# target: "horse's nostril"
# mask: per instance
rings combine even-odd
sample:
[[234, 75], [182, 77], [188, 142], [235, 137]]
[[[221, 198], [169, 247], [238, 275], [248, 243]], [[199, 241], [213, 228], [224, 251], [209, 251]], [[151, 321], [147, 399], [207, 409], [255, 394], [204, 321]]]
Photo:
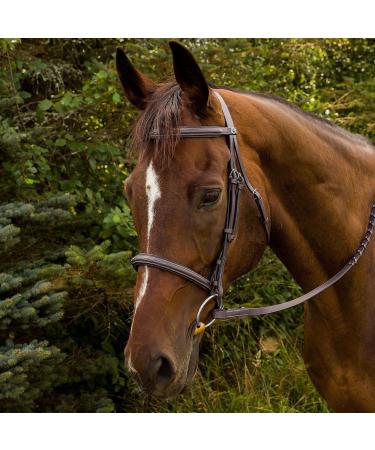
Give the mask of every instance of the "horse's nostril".
[[126, 355], [126, 363], [128, 368], [135, 376], [142, 389], [150, 393], [155, 393], [162, 392], [172, 383], [176, 376], [176, 370], [172, 359], [163, 353], [156, 354], [154, 357], [150, 357], [150, 352], [147, 347], [144, 347], [143, 351], [135, 351], [131, 358], [128, 351]]
[[155, 382], [161, 385], [166, 385], [174, 378], [175, 372], [175, 371], [172, 364], [168, 358], [164, 356], [162, 356], [157, 360], [156, 365], [157, 369], [155, 372]]

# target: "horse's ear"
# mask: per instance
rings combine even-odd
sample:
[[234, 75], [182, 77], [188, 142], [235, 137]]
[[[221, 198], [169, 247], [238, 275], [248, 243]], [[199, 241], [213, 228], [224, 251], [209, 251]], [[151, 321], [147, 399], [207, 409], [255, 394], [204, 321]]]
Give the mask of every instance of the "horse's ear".
[[157, 86], [154, 82], [137, 70], [132, 64], [122, 49], [118, 48], [116, 54], [116, 65], [119, 76], [127, 98], [133, 105], [140, 109], [145, 109], [147, 98], [156, 90]]
[[175, 41], [171, 41], [169, 44], [172, 51], [175, 77], [182, 90], [190, 100], [195, 112], [203, 114], [206, 110], [209, 94], [209, 88], [204, 76], [193, 56], [185, 47]]

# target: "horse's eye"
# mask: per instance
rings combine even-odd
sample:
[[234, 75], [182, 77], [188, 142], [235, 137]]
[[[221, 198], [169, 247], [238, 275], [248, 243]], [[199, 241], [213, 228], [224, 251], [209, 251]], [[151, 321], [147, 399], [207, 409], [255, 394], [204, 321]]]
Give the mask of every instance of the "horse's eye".
[[204, 191], [201, 198], [200, 203], [200, 207], [210, 206], [214, 204], [219, 200], [220, 194], [220, 189], [209, 189], [205, 191]]

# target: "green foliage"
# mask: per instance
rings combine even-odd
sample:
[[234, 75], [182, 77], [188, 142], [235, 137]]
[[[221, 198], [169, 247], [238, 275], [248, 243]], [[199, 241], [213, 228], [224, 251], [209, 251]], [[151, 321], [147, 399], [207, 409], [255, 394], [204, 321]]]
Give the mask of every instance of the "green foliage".
[[53, 346], [49, 346], [47, 341], [38, 342], [34, 340], [26, 344], [15, 344], [12, 340], [7, 340], [4, 346], [0, 347], [0, 402], [2, 411], [9, 411], [26, 412], [34, 409], [38, 400], [45, 392], [50, 390], [58, 380], [56, 380], [54, 372], [55, 366], [61, 362], [62, 356], [59, 349]]
[[[171, 76], [171, 60], [167, 39], [0, 39], [0, 400], [0, 411], [311, 411], [327, 411], [308, 379], [300, 356], [303, 334], [301, 307], [269, 318], [230, 324], [215, 328], [205, 337], [200, 371], [191, 392], [171, 402], [150, 401], [139, 394], [123, 368], [123, 347], [129, 332], [134, 274], [129, 262], [138, 245], [129, 209], [122, 195], [123, 182], [135, 164], [125, 142], [137, 113], [123, 98], [114, 65], [114, 53], [117, 46], [123, 46], [138, 68], [156, 80], [165, 80]], [[311, 111], [375, 140], [375, 41], [369, 39], [184, 39], [182, 43], [192, 50], [208, 79], [217, 84], [278, 94]], [[257, 270], [237, 282], [229, 291], [226, 301], [251, 305], [284, 301], [298, 294], [299, 290], [283, 266], [271, 252], [267, 252]]]

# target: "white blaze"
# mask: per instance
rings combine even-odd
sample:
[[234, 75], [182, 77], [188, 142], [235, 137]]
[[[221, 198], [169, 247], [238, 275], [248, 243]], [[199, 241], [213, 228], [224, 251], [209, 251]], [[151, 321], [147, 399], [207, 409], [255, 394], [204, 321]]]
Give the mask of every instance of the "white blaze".
[[[151, 161], [146, 171], [145, 183], [145, 187], [147, 199], [147, 227], [146, 248], [146, 252], [149, 253], [151, 233], [154, 221], [155, 213], [155, 204], [157, 200], [161, 198], [161, 194], [158, 177], [153, 166], [153, 162]], [[135, 310], [139, 305], [146, 292], [149, 274], [148, 267], [144, 266], [143, 276], [142, 281], [135, 304]]]
[[146, 192], [148, 200], [148, 212], [147, 235], [147, 251], [149, 251], [149, 244], [151, 232], [154, 220], [155, 212], [155, 204], [157, 200], [161, 198], [161, 193], [159, 185], [158, 177], [154, 169], [152, 161], [151, 161], [147, 169], [146, 174]]

